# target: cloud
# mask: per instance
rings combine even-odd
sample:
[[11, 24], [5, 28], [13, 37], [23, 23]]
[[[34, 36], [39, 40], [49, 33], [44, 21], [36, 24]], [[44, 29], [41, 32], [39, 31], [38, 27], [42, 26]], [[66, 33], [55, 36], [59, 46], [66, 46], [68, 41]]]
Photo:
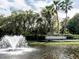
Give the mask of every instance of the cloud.
[[40, 12], [42, 8], [46, 6], [47, 5], [51, 4], [51, 1], [53, 0], [48, 1], [50, 0], [0, 0], [0, 14], [10, 14], [12, 12], [10, 11], [21, 10], [27, 10], [31, 9], [37, 12]]
[[9, 7], [10, 5], [8, 1], [4, 0], [0, 0], [0, 14], [6, 14], [10, 13]]
[[46, 6], [46, 5], [50, 5], [52, 2], [52, 0], [24, 0], [26, 1], [26, 5], [27, 3], [30, 7], [31, 5], [31, 8], [35, 11], [40, 12], [42, 8]]
[[73, 2], [72, 6], [73, 4], [73, 8], [78, 8], [79, 10], [79, 0], [72, 0]]
[[17, 9], [25, 10], [26, 8], [28, 10], [32, 8], [24, 2], [26, 1], [24, 0], [17, 0], [13, 3], [12, 4], [14, 5], [11, 5]]
[[[10, 14], [12, 12], [10, 11], [21, 10], [27, 10], [31, 9], [37, 12], [40, 12], [44, 6], [45, 7], [47, 5], [48, 5], [52, 4], [52, 0], [0, 0], [0, 14]], [[74, 0], [76, 1], [72, 0], [74, 2], [73, 5], [74, 8], [70, 11], [69, 11], [68, 15], [71, 19], [76, 13], [79, 13], [79, 5], [78, 7], [79, 3], [78, 5], [79, 0]], [[65, 18], [65, 13], [64, 12], [60, 12], [58, 13], [60, 18]], [[75, 6], [76, 6], [76, 7], [75, 8]]]
[[73, 9], [70, 11], [69, 10], [68, 17], [69, 15], [71, 19], [75, 14], [79, 13], [79, 9], [75, 8]]
[[0, 14], [10, 14], [12, 10], [13, 11], [16, 10], [21, 10], [19, 9], [24, 10], [28, 10], [32, 8], [30, 6], [26, 4], [24, 0], [0, 0]]
[[34, 4], [35, 7], [38, 12], [40, 12], [42, 8], [44, 8], [46, 6], [51, 4], [52, 3], [48, 3], [47, 0], [45, 1], [39, 0], [41, 1], [36, 1]]
[[[68, 11], [68, 17], [71, 18], [76, 14], [79, 13], [79, 9], [75, 8], [74, 8]], [[66, 14], [65, 13], [61, 11], [62, 12], [58, 12], [59, 18], [65, 18], [66, 16]]]

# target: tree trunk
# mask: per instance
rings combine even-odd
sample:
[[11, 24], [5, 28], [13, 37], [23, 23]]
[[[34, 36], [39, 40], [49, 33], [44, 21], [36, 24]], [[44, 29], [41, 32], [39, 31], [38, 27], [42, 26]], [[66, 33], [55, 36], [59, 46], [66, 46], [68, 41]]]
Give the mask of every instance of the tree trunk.
[[65, 28], [66, 28], [68, 16], [67, 18], [67, 13], [66, 11], [66, 16], [65, 20], [66, 20], [65, 24]]
[[66, 13], [66, 20], [67, 18], [67, 11]]
[[59, 25], [60, 27], [58, 16], [58, 11], [57, 14], [57, 21], [58, 25], [57, 26], [58, 30], [57, 31], [59, 35], [60, 31]]

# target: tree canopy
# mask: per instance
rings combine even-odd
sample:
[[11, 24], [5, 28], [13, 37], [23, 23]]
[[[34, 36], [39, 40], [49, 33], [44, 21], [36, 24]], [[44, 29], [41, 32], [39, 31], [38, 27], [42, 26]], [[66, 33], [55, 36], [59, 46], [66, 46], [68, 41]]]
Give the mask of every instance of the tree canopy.
[[18, 35], [22, 34], [23, 35], [38, 34], [46, 34], [48, 31], [48, 26], [45, 19], [42, 18], [39, 14], [34, 12], [30, 10], [28, 11], [24, 11], [18, 12], [20, 11], [16, 12], [12, 12], [12, 14], [11, 15], [7, 17], [2, 17], [1, 15], [0, 20], [0, 26], [1, 34], [3, 31], [3, 35], [5, 32], [5, 34], [9, 34], [14, 35], [14, 34]]
[[42, 9], [41, 13], [37, 13], [31, 10], [27, 11], [28, 10], [24, 11], [19, 10], [17, 11], [13, 11], [10, 16], [6, 17], [5, 17], [1, 15], [0, 18], [0, 29], [1, 35], [4, 34], [2, 35], [7, 34], [12, 34], [12, 35], [16, 34], [20, 35], [18, 34], [27, 35], [33, 34], [36, 35], [38, 34], [40, 35], [44, 34], [42, 35], [49, 33], [47, 32], [60, 34], [60, 27], [59, 29], [60, 25], [58, 11], [62, 9], [64, 12], [65, 10], [66, 16], [68, 12], [68, 10], [70, 10], [72, 6], [71, 7], [72, 2], [69, 0], [66, 1], [66, 0], [65, 1], [61, 0], [54, 0], [51, 2], [54, 2], [50, 5], [48, 6], [44, 6], [46, 7]]
[[70, 33], [75, 34], [79, 34], [79, 14], [77, 14], [71, 19], [70, 19], [67, 26], [70, 32]]

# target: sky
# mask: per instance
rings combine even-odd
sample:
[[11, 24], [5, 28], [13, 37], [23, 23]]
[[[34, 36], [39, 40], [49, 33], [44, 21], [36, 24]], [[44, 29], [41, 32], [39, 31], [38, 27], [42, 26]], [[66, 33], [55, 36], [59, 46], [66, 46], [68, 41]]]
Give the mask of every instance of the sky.
[[[30, 10], [31, 9], [37, 12], [40, 12], [42, 9], [43, 8], [47, 5], [48, 5], [52, 4], [52, 0], [0, 0], [0, 14], [9, 15], [12, 11], [21, 10]], [[68, 16], [71, 18], [77, 13], [79, 13], [79, 0], [72, 0], [73, 2], [73, 9], [72, 10], [68, 12]], [[59, 12], [58, 13], [60, 18], [65, 18], [65, 13], [61, 11]]]

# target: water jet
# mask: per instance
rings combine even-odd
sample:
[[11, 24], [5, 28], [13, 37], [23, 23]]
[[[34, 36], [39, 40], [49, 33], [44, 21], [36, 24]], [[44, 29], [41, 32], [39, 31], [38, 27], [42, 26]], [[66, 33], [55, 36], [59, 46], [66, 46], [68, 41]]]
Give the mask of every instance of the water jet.
[[28, 47], [28, 44], [26, 39], [25, 41], [25, 37], [21, 35], [15, 36], [17, 35], [11, 36], [6, 35], [0, 39], [2, 39], [0, 42], [0, 54], [7, 54], [12, 55], [23, 54], [25, 52], [30, 52], [34, 50], [36, 49]]

